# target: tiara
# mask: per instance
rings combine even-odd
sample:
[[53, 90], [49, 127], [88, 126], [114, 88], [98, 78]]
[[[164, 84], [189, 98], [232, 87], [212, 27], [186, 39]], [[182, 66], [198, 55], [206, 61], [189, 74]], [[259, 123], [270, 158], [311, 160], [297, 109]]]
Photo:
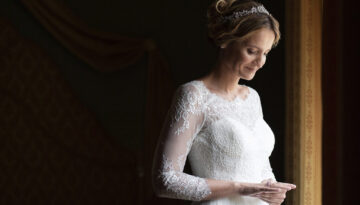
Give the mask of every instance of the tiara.
[[261, 6], [253, 7], [249, 10], [238, 11], [233, 13], [230, 15], [223, 17], [223, 21], [228, 21], [238, 19], [240, 17], [256, 13], [258, 14], [262, 13], [263, 14], [271, 15], [270, 14], [265, 8], [262, 4]]

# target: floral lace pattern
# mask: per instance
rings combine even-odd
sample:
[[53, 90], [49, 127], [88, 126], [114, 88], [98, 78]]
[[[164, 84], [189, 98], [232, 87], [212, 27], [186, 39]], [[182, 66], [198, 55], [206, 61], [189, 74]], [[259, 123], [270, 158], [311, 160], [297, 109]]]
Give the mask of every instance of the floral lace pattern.
[[[275, 179], [268, 159], [274, 146], [274, 135], [262, 117], [260, 98], [255, 90], [249, 87], [249, 95], [244, 99], [238, 97], [231, 101], [224, 99], [208, 90], [202, 81], [192, 81], [181, 86], [174, 95], [173, 102], [162, 130], [155, 157], [153, 169], [155, 190], [160, 195], [166, 197], [196, 201], [201, 201], [212, 193], [207, 183], [206, 178], [241, 181], [246, 182], [260, 182], [265, 179], [271, 178]], [[238, 204], [264, 204], [258, 199], [249, 199], [239, 196], [239, 197], [202, 202], [199, 204], [219, 204], [223, 205]], [[193, 176], [182, 172], [187, 158], [188, 158], [192, 169]]]
[[[204, 198], [210, 194], [210, 190], [207, 185], [205, 180], [201, 178], [192, 176], [175, 170], [177, 169], [173, 166], [174, 162], [166, 158], [166, 156], [163, 156], [162, 165], [163, 168], [159, 175], [159, 180], [163, 183], [166, 188], [166, 192], [169, 194], [168, 197], [179, 199], [182, 199], [195, 201], [199, 201]], [[181, 155], [179, 159], [181, 161], [183, 157]]]

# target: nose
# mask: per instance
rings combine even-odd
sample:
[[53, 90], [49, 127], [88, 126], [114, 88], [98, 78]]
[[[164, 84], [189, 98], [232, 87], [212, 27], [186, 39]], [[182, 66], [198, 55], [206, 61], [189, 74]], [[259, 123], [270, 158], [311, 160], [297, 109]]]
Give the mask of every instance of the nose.
[[265, 55], [261, 55], [257, 57], [255, 61], [256, 65], [257, 67], [258, 65], [258, 68], [264, 67], [262, 66], [264, 65], [266, 60], [266, 56]]

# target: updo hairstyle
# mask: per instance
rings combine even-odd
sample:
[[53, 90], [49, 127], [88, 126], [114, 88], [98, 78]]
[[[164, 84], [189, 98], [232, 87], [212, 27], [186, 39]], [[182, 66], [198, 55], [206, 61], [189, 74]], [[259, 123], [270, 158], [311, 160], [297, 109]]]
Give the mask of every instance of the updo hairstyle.
[[207, 12], [208, 25], [208, 36], [213, 43], [218, 47], [225, 46], [236, 40], [237, 41], [241, 41], [246, 39], [251, 33], [255, 31], [263, 28], [267, 28], [273, 31], [275, 35], [275, 39], [273, 45], [274, 48], [277, 45], [280, 38], [279, 24], [277, 20], [271, 15], [263, 13], [255, 13], [243, 16], [229, 20], [225, 20], [224, 17], [230, 16], [235, 12], [247, 10], [251, 10], [253, 7], [257, 7], [263, 5], [255, 1], [247, 0], [215, 0], [215, 2], [210, 5]]

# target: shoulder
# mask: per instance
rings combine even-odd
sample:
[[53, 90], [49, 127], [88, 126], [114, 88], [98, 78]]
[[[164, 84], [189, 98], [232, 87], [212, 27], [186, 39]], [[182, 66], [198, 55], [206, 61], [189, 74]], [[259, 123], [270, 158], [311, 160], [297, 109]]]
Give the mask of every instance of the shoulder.
[[188, 92], [192, 93], [197, 92], [200, 94], [201, 89], [201, 85], [200, 81], [194, 80], [195, 81], [190, 81], [179, 86], [178, 89], [179, 92], [185, 92], [189, 93]]
[[257, 91], [255, 91], [257, 90], [247, 85], [240, 85], [243, 86], [248, 89], [249, 96], [250, 95], [252, 95], [256, 97], [256, 98], [260, 98], [260, 97]]
[[197, 113], [203, 110], [205, 102], [205, 97], [201, 88], [201, 86], [198, 81], [191, 81], [181, 85], [177, 88], [173, 98], [173, 105], [177, 113], [178, 112], [186, 112]]
[[204, 93], [201, 86], [201, 82], [199, 81], [194, 80], [183, 84], [178, 87], [176, 91], [176, 95], [178, 98], [185, 99], [191, 101], [198, 101], [204, 98]]

